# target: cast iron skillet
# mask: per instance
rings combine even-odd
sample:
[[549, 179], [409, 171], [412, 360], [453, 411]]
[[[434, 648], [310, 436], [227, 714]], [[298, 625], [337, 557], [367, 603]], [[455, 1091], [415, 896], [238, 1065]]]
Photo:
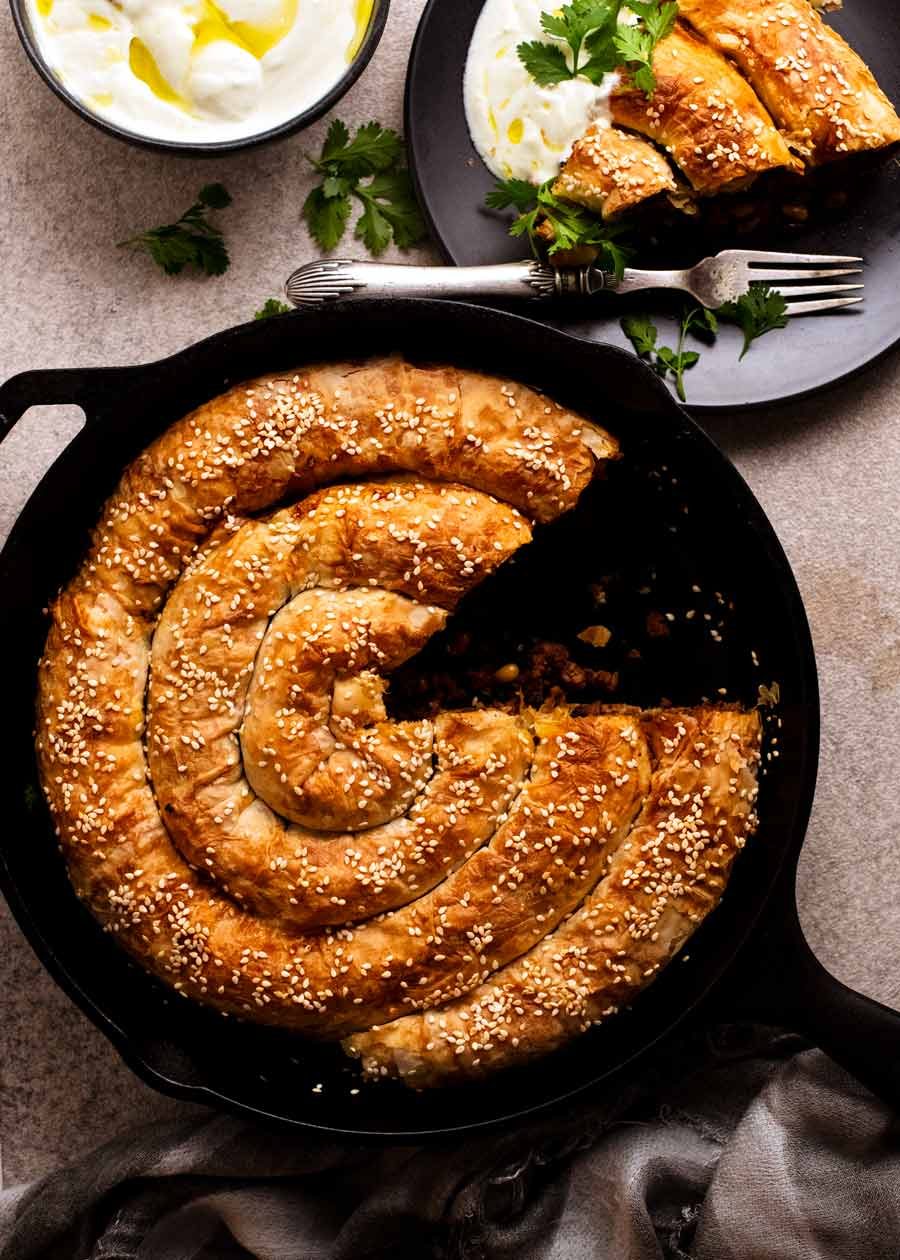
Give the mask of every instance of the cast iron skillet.
[[[737, 246], [865, 256], [865, 304], [828, 316], [791, 319], [788, 329], [763, 339], [738, 367], [739, 330], [724, 324], [715, 345], [702, 350], [701, 362], [686, 376], [691, 408], [729, 408], [794, 399], [852, 374], [895, 345], [900, 335], [900, 264], [896, 246], [900, 231], [900, 158], [896, 149], [873, 158], [836, 164], [815, 178], [823, 185], [808, 223], [760, 229], [757, 238], [737, 236], [731, 230], [712, 237], [706, 224], [694, 231], [684, 216], [677, 217], [654, 246], [645, 227], [637, 232], [638, 266], [665, 267], [689, 265], [717, 249]], [[428, 0], [410, 55], [406, 92], [405, 131], [418, 196], [433, 236], [446, 259], [458, 266], [520, 259], [528, 248], [506, 234], [510, 216], [485, 210], [484, 197], [495, 181], [472, 145], [464, 113], [462, 82], [469, 42], [485, 0]], [[844, 11], [826, 18], [869, 63], [887, 96], [900, 104], [900, 31], [895, 0], [848, 0]], [[543, 307], [539, 316], [590, 339], [628, 346], [618, 322], [627, 311], [652, 311], [661, 330], [661, 342], [671, 345], [682, 298], [657, 293], [618, 298], [601, 297], [558, 316]], [[839, 197], [847, 200], [841, 207], [830, 208]]]
[[[714, 988], [728, 1009], [757, 985], [756, 1015], [784, 1020], [807, 1032], [876, 1089], [900, 1104], [900, 1017], [837, 983], [816, 963], [801, 935], [793, 897], [794, 872], [814, 791], [819, 723], [815, 662], [805, 615], [788, 563], [763, 512], [732, 465], [633, 355], [569, 337], [530, 320], [463, 304], [373, 301], [253, 323], [223, 332], [157, 364], [23, 373], [0, 387], [0, 423], [5, 433], [31, 404], [78, 403], [87, 424], [49, 471], [20, 516], [0, 557], [0, 657], [10, 666], [3, 723], [10, 737], [1, 772], [7, 824], [0, 847], [0, 881], [20, 925], [48, 969], [144, 1080], [167, 1093], [331, 1133], [394, 1139], [461, 1132], [532, 1115], [609, 1079], [671, 1031]], [[622, 440], [625, 458], [589, 489], [575, 513], [543, 531], [527, 553], [479, 589], [458, 615], [480, 634], [569, 637], [597, 615], [586, 590], [600, 580], [609, 593], [602, 619], [642, 658], [622, 657], [623, 700], [689, 702], [720, 693], [754, 704], [760, 683], [780, 685], [781, 704], [769, 714], [759, 834], [741, 857], [724, 901], [690, 944], [630, 1010], [552, 1057], [479, 1085], [415, 1095], [395, 1083], [364, 1085], [338, 1050], [221, 1017], [174, 995], [132, 963], [95, 923], [70, 890], [37, 781], [31, 739], [36, 662], [46, 631], [42, 610], [79, 563], [91, 527], [126, 463], [167, 425], [202, 401], [255, 374], [310, 362], [401, 351], [416, 360], [451, 361], [527, 380], [610, 426]]]

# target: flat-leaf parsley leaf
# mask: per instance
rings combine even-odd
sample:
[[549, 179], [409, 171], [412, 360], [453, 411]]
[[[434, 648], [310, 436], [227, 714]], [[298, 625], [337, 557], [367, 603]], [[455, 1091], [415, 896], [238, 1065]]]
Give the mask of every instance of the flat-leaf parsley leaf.
[[605, 224], [591, 212], [560, 199], [552, 192], [553, 178], [538, 187], [518, 178], [499, 182], [486, 196], [486, 206], [498, 210], [513, 208], [518, 214], [508, 229], [513, 237], [526, 236], [535, 255], [540, 258], [546, 252], [549, 256], [585, 247], [596, 250], [600, 265], [621, 279], [631, 251], [618, 240], [625, 229], [620, 225]]
[[620, 325], [626, 336], [632, 344], [639, 357], [647, 357], [653, 354], [656, 348], [658, 332], [657, 327], [653, 324], [648, 316], [640, 315], [630, 315], [622, 318]]
[[541, 14], [541, 26], [546, 35], [567, 45], [568, 52], [559, 44], [537, 40], [521, 43], [517, 50], [519, 57], [532, 77], [543, 87], [582, 75], [595, 82], [616, 65], [611, 42], [622, 0], [574, 0], [558, 10]]
[[[656, 81], [652, 66], [653, 53], [657, 43], [671, 33], [678, 13], [677, 0], [637, 0], [626, 4], [624, 0], [574, 0], [558, 10], [541, 14], [541, 28], [554, 42], [534, 40], [521, 43], [517, 50], [520, 59], [530, 75], [541, 86], [546, 87], [565, 80], [583, 77], [595, 83], [618, 65], [627, 65], [635, 86], [649, 97], [655, 89]], [[633, 24], [620, 21], [620, 11], [626, 7], [638, 20]]]
[[542, 88], [576, 77], [571, 71], [563, 49], [557, 45], [539, 40], [520, 43], [517, 50], [519, 58], [533, 80]]
[[220, 275], [226, 271], [231, 262], [221, 229], [210, 223], [207, 217], [208, 211], [224, 209], [231, 204], [231, 197], [222, 184], [214, 183], [201, 188], [197, 200], [176, 222], [147, 230], [119, 243], [119, 247], [145, 251], [167, 275], [177, 275], [190, 265], [205, 275]]
[[349, 191], [328, 194], [323, 184], [311, 190], [303, 206], [303, 214], [313, 238], [324, 251], [333, 250], [343, 237], [352, 208]]
[[344, 236], [352, 210], [352, 197], [361, 204], [363, 212], [356, 225], [355, 234], [373, 254], [381, 254], [392, 241], [403, 250], [425, 237], [425, 226], [415, 198], [409, 173], [404, 167], [404, 148], [400, 135], [374, 121], [360, 126], [352, 140], [346, 125], [336, 118], [329, 129], [319, 158], [308, 158], [315, 170], [323, 177], [322, 182], [311, 190], [303, 206], [303, 214], [314, 240], [326, 251], [332, 251]]
[[507, 180], [498, 181], [493, 189], [488, 192], [485, 199], [485, 204], [492, 209], [501, 210], [511, 207], [515, 208], [519, 214], [524, 214], [534, 209], [539, 190], [537, 186], [526, 180], [517, 178], [512, 178]]
[[[424, 233], [424, 226], [414, 194], [411, 178], [407, 170], [377, 173], [368, 184], [357, 186], [356, 194], [364, 206], [364, 219], [368, 215], [370, 221], [376, 217], [386, 224], [388, 235], [392, 234], [395, 245], [404, 250], [421, 239]], [[380, 252], [369, 238], [367, 228], [360, 229], [361, 219], [357, 226], [357, 234], [374, 253]]]
[[724, 304], [719, 309], [719, 316], [739, 325], [743, 333], [744, 341], [740, 359], [745, 356], [753, 341], [769, 332], [785, 328], [788, 320], [785, 298], [765, 283], [756, 282], [751, 284], [749, 290], [734, 302]]
[[679, 398], [685, 402], [684, 373], [696, 364], [700, 356], [697, 352], [684, 350], [685, 339], [690, 334], [708, 342], [714, 340], [719, 330], [719, 319], [725, 319], [737, 323], [744, 333], [744, 343], [740, 358], [744, 357], [752, 341], [768, 332], [787, 327], [786, 305], [783, 297], [764, 283], [756, 282], [734, 302], [725, 304], [714, 311], [699, 305], [687, 308], [681, 321], [677, 350], [657, 345], [657, 328], [646, 315], [629, 315], [620, 320], [620, 326], [640, 357], [648, 360], [662, 378], [669, 374], [674, 377]]
[[651, 97], [656, 87], [656, 80], [652, 65], [653, 54], [657, 43], [672, 32], [678, 12], [678, 4], [673, 0], [661, 3], [657, 0], [636, 0], [627, 7], [640, 18], [636, 26], [622, 25], [618, 27], [615, 37], [615, 46], [621, 60], [628, 68], [635, 87]]
[[290, 312], [291, 308], [287, 303], [275, 298], [268, 298], [264, 303], [254, 314], [254, 320], [262, 320], [270, 318], [274, 316]]
[[689, 333], [703, 337], [714, 337], [719, 326], [715, 314], [702, 306], [686, 308], [680, 324], [679, 337], [676, 349], [657, 344], [658, 331], [656, 327], [647, 316], [633, 315], [624, 317], [620, 322], [622, 330], [631, 342], [639, 356], [649, 361], [661, 377], [671, 374], [674, 379], [678, 397], [682, 402], [686, 401], [684, 374], [699, 361], [700, 353], [685, 349], [685, 340]]

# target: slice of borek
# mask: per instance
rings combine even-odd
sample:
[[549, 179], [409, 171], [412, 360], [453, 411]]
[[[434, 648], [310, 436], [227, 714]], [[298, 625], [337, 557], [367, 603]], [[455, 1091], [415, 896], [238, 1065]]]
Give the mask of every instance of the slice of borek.
[[755, 90], [782, 131], [789, 146], [807, 162], [815, 166], [859, 152], [877, 150], [900, 140], [900, 118], [862, 59], [806, 0], [681, 0], [679, 14], [716, 49], [734, 62]]
[[676, 185], [671, 168], [661, 153], [645, 140], [625, 133], [600, 120], [594, 123], [576, 143], [553, 187], [553, 192], [558, 196], [582, 205], [609, 220], [665, 192], [675, 192]]
[[654, 766], [648, 793], [632, 831], [612, 854], [608, 871], [582, 906], [529, 952], [457, 1002], [353, 1036], [343, 1043], [349, 1053], [361, 1059], [367, 1076], [396, 1076], [416, 1087], [431, 1087], [477, 1077], [549, 1052], [619, 1010], [657, 975], [720, 900], [734, 859], [755, 826], [756, 771], [760, 745], [759, 715], [732, 709], [702, 708], [694, 710], [668, 710], [645, 714], [639, 721], [650, 743]]
[[699, 196], [708, 196], [746, 186], [762, 173], [779, 168], [799, 169], [802, 165], [789, 149], [762, 102], [731, 61], [686, 26], [678, 22], [671, 34], [657, 44], [652, 58], [657, 87], [650, 99], [625, 76], [610, 97], [613, 123], [650, 138], [665, 150]]

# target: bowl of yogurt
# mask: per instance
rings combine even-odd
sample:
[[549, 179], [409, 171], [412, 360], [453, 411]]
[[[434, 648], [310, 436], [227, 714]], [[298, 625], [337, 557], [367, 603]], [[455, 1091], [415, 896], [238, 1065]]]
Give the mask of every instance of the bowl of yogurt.
[[233, 151], [274, 140], [302, 129], [331, 109], [361, 74], [382, 37], [390, 0], [12, 0], [13, 19], [28, 56], [48, 85], [75, 111], [105, 132], [144, 147], [196, 156]]
[[[542, 11], [555, 7], [546, 0], [486, 0], [469, 45], [464, 78], [464, 99], [467, 122], [473, 143], [488, 169], [499, 179], [521, 179], [537, 185], [555, 177], [576, 143], [593, 121], [611, 121], [610, 96], [621, 76], [613, 69], [595, 83], [580, 75], [543, 88], [533, 79], [518, 56], [518, 47], [524, 42], [548, 40], [541, 23]], [[631, 23], [636, 18], [625, 8], [621, 20]]]

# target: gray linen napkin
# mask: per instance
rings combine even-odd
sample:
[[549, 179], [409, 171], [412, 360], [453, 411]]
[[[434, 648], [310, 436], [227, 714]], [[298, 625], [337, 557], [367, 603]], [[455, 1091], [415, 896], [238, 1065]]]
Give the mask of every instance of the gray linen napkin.
[[896, 1260], [900, 1252], [900, 1123], [891, 1113], [831, 1061], [790, 1035], [742, 1026], [725, 1026], [684, 1039], [609, 1098], [582, 1104], [535, 1127], [438, 1147], [377, 1149], [317, 1141], [299, 1134], [267, 1131], [216, 1112], [184, 1122], [148, 1126], [102, 1147], [87, 1158], [40, 1181], [0, 1193], [0, 1260], [378, 1260], [688, 1260]]

